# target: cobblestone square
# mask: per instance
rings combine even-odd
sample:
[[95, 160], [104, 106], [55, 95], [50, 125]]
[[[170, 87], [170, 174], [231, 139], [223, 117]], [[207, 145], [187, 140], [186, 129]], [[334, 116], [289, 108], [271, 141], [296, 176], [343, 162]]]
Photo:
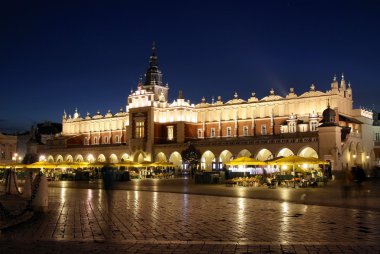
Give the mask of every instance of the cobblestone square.
[[95, 253], [113, 252], [122, 253], [378, 253], [380, 249], [380, 212], [367, 210], [298, 204], [287, 202], [271, 201], [237, 197], [228, 197], [147, 191], [88, 189], [68, 188], [49, 188], [49, 212], [45, 214], [38, 214], [30, 221], [3, 231], [0, 240], [2, 250], [8, 250], [14, 253], [22, 253], [29, 251], [36, 253], [66, 253], [70, 252]]

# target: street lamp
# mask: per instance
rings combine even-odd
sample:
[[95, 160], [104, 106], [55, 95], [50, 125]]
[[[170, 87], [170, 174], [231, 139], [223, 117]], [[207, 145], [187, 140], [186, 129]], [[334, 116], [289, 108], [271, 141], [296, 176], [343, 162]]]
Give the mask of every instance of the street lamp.
[[[14, 153], [12, 157], [12, 162], [13, 160], [16, 164], [18, 158], [18, 154], [16, 153]], [[20, 156], [19, 158], [21, 158]]]

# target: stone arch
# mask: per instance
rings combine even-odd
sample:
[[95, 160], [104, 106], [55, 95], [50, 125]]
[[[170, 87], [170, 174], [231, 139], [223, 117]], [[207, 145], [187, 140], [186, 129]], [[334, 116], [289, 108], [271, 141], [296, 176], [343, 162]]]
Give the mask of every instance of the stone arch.
[[75, 162], [83, 162], [84, 160], [82, 155], [81, 154], [77, 154], [75, 157]]
[[109, 162], [112, 163], [118, 163], [118, 158], [115, 154], [111, 154], [109, 157]]
[[58, 162], [63, 162], [63, 156], [61, 155], [57, 155], [55, 161]]
[[351, 153], [355, 152], [356, 154], [356, 146], [354, 142], [351, 142], [349, 146], [349, 150]]
[[169, 162], [172, 162], [174, 166], [179, 167], [183, 166], [182, 165], [182, 157], [180, 153], [176, 151], [172, 153], [169, 158]]
[[364, 160], [365, 161], [363, 157], [365, 156], [362, 144], [359, 141], [356, 146], [356, 164], [363, 165]]
[[209, 150], [207, 150], [202, 154], [201, 161], [201, 169], [211, 171], [212, 169], [212, 163], [215, 162], [215, 157], [214, 153]]
[[273, 155], [271, 151], [265, 148], [262, 149], [257, 153], [256, 158], [257, 160], [264, 161], [270, 159], [274, 158], [273, 157]]
[[94, 156], [92, 155], [94, 154], [88, 154], [86, 157], [86, 161], [90, 163], [93, 163], [95, 160]]
[[100, 162], [106, 162], [106, 156], [105, 158], [104, 154], [100, 154], [97, 158], [97, 161]]
[[145, 155], [144, 153], [140, 151], [141, 152], [136, 152], [134, 156], [134, 161], [138, 162], [142, 162], [144, 161], [146, 156]]
[[127, 153], [123, 153], [125, 154], [122, 154], [121, 159], [121, 161], [128, 161], [129, 159], [129, 155]]
[[237, 157], [251, 157], [252, 155], [252, 154], [249, 150], [245, 149], [241, 150], [238, 154]]
[[167, 157], [166, 156], [163, 152], [159, 152], [155, 157], [155, 161], [157, 162], [164, 161], [166, 162], [167, 161]]
[[74, 161], [72, 155], [69, 154], [65, 156], [65, 162], [73, 162]]
[[317, 158], [319, 157], [317, 152], [311, 147], [308, 146], [306, 147], [301, 148], [298, 152], [298, 156], [307, 157], [312, 157]]
[[290, 149], [286, 147], [281, 149], [280, 149], [276, 156], [277, 157], [281, 157], [279, 156], [285, 157], [289, 156], [294, 155], [293, 151]]
[[51, 163], [54, 162], [54, 157], [51, 155], [50, 154], [47, 158], [47, 162]]
[[233, 155], [229, 150], [225, 150], [221, 152], [219, 156], [219, 163], [220, 161], [223, 165], [224, 164], [228, 162], [233, 158]]

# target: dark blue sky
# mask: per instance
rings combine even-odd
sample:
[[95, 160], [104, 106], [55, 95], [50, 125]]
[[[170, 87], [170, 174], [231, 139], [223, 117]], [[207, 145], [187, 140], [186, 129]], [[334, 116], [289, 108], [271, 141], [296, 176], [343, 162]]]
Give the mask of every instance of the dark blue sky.
[[121, 1], [15, 1], [0, 3], [0, 85], [0, 131], [27, 130], [34, 123], [48, 120], [60, 122], [63, 110], [72, 115], [77, 106], [82, 115], [100, 110], [103, 114], [110, 108], [114, 113], [125, 106], [130, 89], [135, 87], [139, 77], [147, 70], [152, 40], [156, 41], [159, 64], [164, 76], [164, 81], [169, 83], [171, 100], [177, 96], [179, 88], [183, 90], [185, 98], [197, 104], [204, 95], [209, 102], [213, 96], [221, 95], [224, 102], [232, 98], [235, 91], [246, 100], [253, 90], [261, 98], [267, 95], [272, 86], [279, 95], [285, 95], [291, 86], [299, 94], [308, 90], [311, 83], [315, 83], [318, 90], [328, 90], [334, 73], [340, 76], [342, 71], [352, 84], [355, 105], [380, 110], [378, 77], [380, 73], [380, 32], [380, 5], [378, 1], [172, 1], [133, 2]]

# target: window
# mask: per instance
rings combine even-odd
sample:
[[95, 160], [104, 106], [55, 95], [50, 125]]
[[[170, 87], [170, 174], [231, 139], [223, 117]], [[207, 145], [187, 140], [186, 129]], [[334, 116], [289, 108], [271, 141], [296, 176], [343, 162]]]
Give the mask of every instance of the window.
[[267, 129], [265, 124], [261, 125], [261, 135], [267, 135]]
[[313, 131], [317, 131], [318, 123], [316, 121], [312, 121], [311, 124], [310, 130]]
[[174, 127], [172, 126], [167, 126], [167, 139], [170, 141], [174, 139]]
[[248, 136], [248, 126], [244, 126], [243, 129], [243, 136]]
[[117, 134], [115, 138], [116, 143], [119, 143], [120, 142], [119, 137]]
[[106, 144], [108, 144], [108, 136], [106, 136], [104, 142]]
[[231, 137], [231, 127], [227, 127], [227, 137]]
[[98, 144], [98, 138], [96, 137], [94, 137], [94, 144]]
[[84, 140], [84, 145], [88, 145], [88, 137], [85, 137]]
[[1, 153], [1, 159], [5, 159], [5, 152], [3, 150]]
[[375, 138], [376, 141], [380, 141], [380, 133], [376, 133]]
[[136, 124], [135, 134], [135, 138], [144, 138], [145, 136], [144, 121], [137, 121]]
[[289, 133], [295, 133], [296, 131], [296, 123], [294, 122], [290, 122], [289, 125]]
[[202, 129], [198, 129], [198, 138], [202, 138]]
[[215, 137], [215, 128], [211, 128], [210, 137], [213, 138]]

